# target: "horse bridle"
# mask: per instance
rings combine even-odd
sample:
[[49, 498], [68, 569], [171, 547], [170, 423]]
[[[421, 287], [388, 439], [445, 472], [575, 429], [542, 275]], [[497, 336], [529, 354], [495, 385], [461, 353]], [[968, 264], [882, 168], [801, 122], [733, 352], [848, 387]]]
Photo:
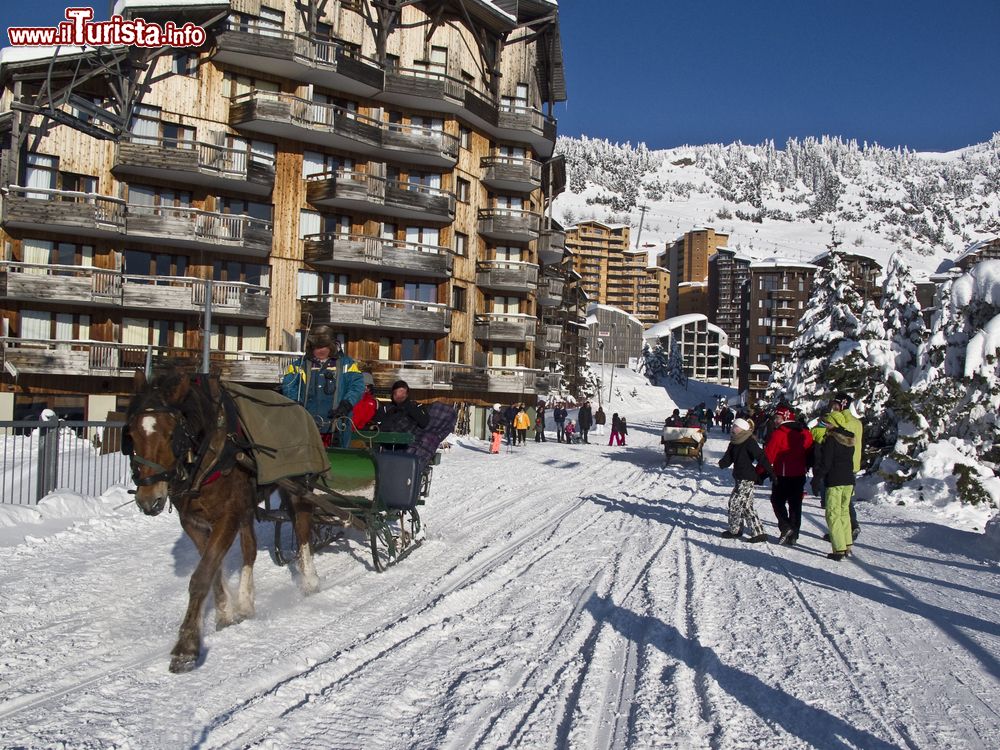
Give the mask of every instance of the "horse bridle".
[[[132, 418], [143, 415], [168, 414], [174, 417], [176, 424], [171, 440], [171, 449], [175, 459], [174, 466], [169, 469], [156, 462], [137, 454], [134, 450], [134, 446], [130, 446], [129, 456], [133, 482], [138, 487], [153, 485], [161, 481], [186, 483], [190, 475], [186, 466], [191, 462], [183, 460], [185, 456], [189, 457], [194, 445], [194, 438], [190, 433], [186, 422], [180, 410], [167, 406], [162, 407], [149, 407], [137, 412]], [[156, 473], [144, 478], [140, 476], [141, 466], [152, 468]]]

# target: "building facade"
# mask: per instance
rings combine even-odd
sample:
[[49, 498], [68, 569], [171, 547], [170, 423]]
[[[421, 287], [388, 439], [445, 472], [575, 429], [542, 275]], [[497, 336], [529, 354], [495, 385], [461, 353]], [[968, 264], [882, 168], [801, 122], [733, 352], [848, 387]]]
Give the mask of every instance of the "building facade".
[[606, 305], [590, 304], [587, 310], [588, 343], [591, 364], [603, 363], [626, 366], [641, 355], [645, 327], [638, 318], [622, 310]]
[[709, 314], [708, 278], [709, 270], [709, 258], [715, 254], [718, 247], [727, 245], [728, 235], [720, 233], [709, 227], [695, 229], [686, 233], [668, 246], [664, 253], [660, 254], [658, 264], [666, 268], [670, 275], [670, 290], [666, 316], [670, 318], [688, 314]]
[[709, 321], [719, 327], [726, 333], [731, 346], [741, 349], [745, 336], [743, 325], [745, 318], [743, 313], [749, 278], [749, 270], [752, 260], [727, 247], [719, 247], [714, 255], [709, 258], [708, 293]]
[[261, 385], [275, 383], [310, 325], [330, 323], [345, 336], [347, 352], [373, 372], [378, 387], [404, 377], [420, 394], [489, 403], [535, 392], [539, 363], [551, 343], [546, 321], [559, 319], [565, 238], [545, 215], [565, 177], [553, 155], [556, 132], [551, 106], [565, 97], [556, 3], [549, 0], [356, 0], [328, 3], [317, 0], [208, 0], [198, 6], [150, 3], [132, 13], [149, 21], [206, 23], [209, 41], [196, 50], [120, 48], [61, 54], [7, 55], [0, 69], [0, 179], [2, 186], [3, 381], [10, 413], [33, 411], [40, 397], [85, 408], [87, 393], [128, 393], [128, 378], [147, 358], [193, 361], [208, 347], [212, 368], [230, 379]]
[[648, 269], [648, 250], [630, 248], [630, 228], [626, 225], [611, 225], [596, 221], [585, 221], [567, 229], [567, 248], [575, 256], [576, 267], [581, 276], [583, 288], [592, 303], [612, 306], [625, 311], [641, 320], [646, 327], [662, 319], [661, 303], [667, 296], [669, 279], [665, 271]]
[[669, 318], [646, 331], [644, 340], [652, 345], [660, 344], [668, 354], [676, 344], [682, 360], [685, 375], [696, 380], [735, 388], [738, 384], [739, 349], [730, 345], [729, 336], [722, 328], [710, 322], [706, 316], [698, 314], [691, 314], [673, 318]]
[[762, 397], [774, 366], [789, 355], [791, 342], [796, 337], [798, 323], [803, 314], [811, 292], [813, 277], [817, 269], [815, 265], [778, 258], [752, 262], [749, 267], [748, 304], [746, 309], [747, 351], [741, 359], [740, 390], [747, 395], [747, 403], [752, 404]]

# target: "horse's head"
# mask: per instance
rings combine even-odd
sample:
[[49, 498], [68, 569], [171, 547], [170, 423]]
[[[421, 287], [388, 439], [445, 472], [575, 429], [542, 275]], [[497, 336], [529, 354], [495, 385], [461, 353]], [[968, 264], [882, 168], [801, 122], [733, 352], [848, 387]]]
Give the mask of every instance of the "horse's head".
[[147, 383], [143, 374], [137, 373], [135, 384], [135, 392], [127, 412], [126, 423], [133, 480], [136, 485], [136, 503], [145, 514], [155, 516], [163, 510], [169, 499], [170, 482], [186, 480], [185, 460], [193, 448], [193, 438], [182, 408], [191, 391], [189, 377], [176, 372], [170, 372]]

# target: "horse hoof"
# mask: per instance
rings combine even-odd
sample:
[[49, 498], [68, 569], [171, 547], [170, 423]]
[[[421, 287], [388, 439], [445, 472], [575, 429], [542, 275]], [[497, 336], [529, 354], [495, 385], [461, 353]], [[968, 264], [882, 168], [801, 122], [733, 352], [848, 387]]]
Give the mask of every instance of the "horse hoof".
[[191, 654], [185, 654], [181, 655], [175, 655], [171, 660], [169, 668], [170, 673], [180, 674], [192, 671], [195, 667], [197, 663], [197, 655]]
[[302, 580], [301, 589], [304, 595], [309, 596], [317, 593], [320, 588], [318, 578], [306, 578]]

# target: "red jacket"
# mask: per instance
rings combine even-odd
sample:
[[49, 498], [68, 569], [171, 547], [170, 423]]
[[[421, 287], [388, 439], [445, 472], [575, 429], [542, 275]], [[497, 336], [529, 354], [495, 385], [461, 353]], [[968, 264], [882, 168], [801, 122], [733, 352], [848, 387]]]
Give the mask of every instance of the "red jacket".
[[800, 477], [806, 474], [813, 443], [813, 439], [810, 431], [793, 422], [787, 422], [782, 424], [773, 431], [764, 448], [765, 453], [777, 476]]
[[355, 406], [352, 413], [352, 420], [356, 429], [360, 430], [368, 424], [376, 412], [378, 404], [376, 400], [368, 390], [366, 389], [360, 400]]

